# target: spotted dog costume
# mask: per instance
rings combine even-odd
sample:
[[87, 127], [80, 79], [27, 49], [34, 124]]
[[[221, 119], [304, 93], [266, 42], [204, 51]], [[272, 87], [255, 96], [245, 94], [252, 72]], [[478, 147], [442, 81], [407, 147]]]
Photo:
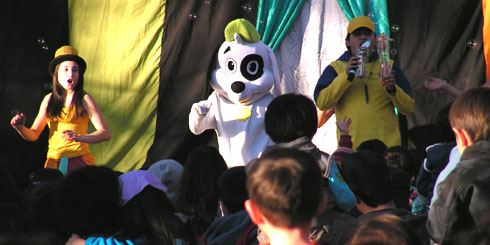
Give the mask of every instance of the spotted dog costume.
[[208, 129], [215, 129], [218, 137], [219, 150], [229, 167], [244, 165], [253, 159], [258, 157], [265, 148], [273, 143], [265, 132], [264, 119], [266, 108], [275, 96], [279, 95], [279, 76], [275, 57], [272, 49], [260, 41], [260, 36], [253, 25], [245, 19], [238, 19], [229, 23], [225, 29], [225, 41], [219, 49], [218, 58], [219, 67], [213, 72], [211, 86], [214, 90], [208, 99], [193, 104], [189, 116], [189, 127], [192, 132], [197, 135]]

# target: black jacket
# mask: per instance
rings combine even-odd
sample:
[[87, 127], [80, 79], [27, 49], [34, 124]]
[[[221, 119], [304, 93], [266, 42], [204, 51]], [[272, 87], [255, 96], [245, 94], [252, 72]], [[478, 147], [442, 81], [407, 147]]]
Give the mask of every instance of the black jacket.
[[479, 141], [466, 148], [459, 162], [456, 167], [448, 176], [445, 180], [438, 185], [437, 190], [438, 195], [437, 200], [433, 203], [429, 212], [427, 227], [432, 240], [440, 244], [456, 244], [455, 240], [459, 232], [469, 232], [475, 229], [481, 229], [489, 221], [490, 213], [490, 141]]

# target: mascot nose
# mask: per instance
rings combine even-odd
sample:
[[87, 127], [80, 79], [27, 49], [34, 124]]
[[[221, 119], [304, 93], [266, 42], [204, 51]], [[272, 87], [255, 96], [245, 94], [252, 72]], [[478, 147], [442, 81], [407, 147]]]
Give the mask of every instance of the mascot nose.
[[233, 92], [238, 93], [242, 92], [245, 88], [245, 84], [242, 82], [238, 81], [231, 83], [231, 88]]

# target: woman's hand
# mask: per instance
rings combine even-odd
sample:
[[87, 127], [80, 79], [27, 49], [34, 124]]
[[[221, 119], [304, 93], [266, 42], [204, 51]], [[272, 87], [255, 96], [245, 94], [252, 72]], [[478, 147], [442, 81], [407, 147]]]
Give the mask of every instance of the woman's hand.
[[74, 132], [70, 130], [66, 130], [62, 132], [63, 136], [65, 139], [65, 141], [77, 141], [78, 143], [79, 136]]
[[23, 126], [24, 128], [25, 122], [25, 117], [23, 113], [21, 113], [16, 115], [12, 118], [10, 123], [12, 127], [13, 127], [17, 130], [20, 130]]

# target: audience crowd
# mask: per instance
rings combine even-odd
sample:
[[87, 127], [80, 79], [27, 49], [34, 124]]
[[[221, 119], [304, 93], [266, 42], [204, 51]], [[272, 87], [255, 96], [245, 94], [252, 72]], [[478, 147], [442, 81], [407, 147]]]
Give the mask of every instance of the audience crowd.
[[[244, 166], [229, 168], [215, 147], [201, 146], [192, 150], [183, 164], [167, 158], [155, 163], [149, 168], [121, 173], [102, 166], [86, 166], [64, 175], [57, 169], [44, 168], [33, 172], [29, 177], [30, 185], [22, 191], [18, 188], [11, 174], [4, 168], [0, 168], [1, 181], [0, 210], [0, 244], [438, 244], [485, 244], [489, 242], [490, 218], [490, 88], [474, 88], [462, 93], [454, 102], [441, 110], [439, 122], [446, 135], [442, 141], [427, 148], [426, 158], [418, 163], [411, 150], [401, 145], [388, 147], [378, 139], [365, 140], [354, 150], [349, 140], [349, 120], [345, 119], [337, 124], [342, 134], [338, 150], [331, 155], [319, 150], [310, 140], [316, 132], [317, 118], [315, 103], [306, 96], [298, 94], [281, 95], [272, 101], [265, 116], [266, 131], [276, 144], [263, 152], [261, 156]], [[446, 169], [451, 161], [455, 162], [450, 170]], [[460, 153], [453, 157], [453, 147]], [[446, 170], [445, 177], [439, 176]]]

